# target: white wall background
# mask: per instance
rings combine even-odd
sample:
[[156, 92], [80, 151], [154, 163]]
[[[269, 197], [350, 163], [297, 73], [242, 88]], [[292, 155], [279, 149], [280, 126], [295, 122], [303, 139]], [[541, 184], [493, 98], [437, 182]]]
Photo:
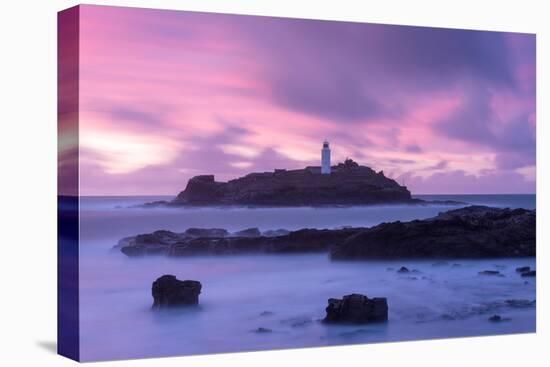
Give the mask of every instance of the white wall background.
[[[74, 363], [55, 354], [56, 322], [56, 11], [78, 4], [73, 1], [53, 0], [41, 1], [7, 1], [2, 3], [0, 27], [0, 139], [0, 355], [0, 364], [6, 366], [64, 366]], [[343, 364], [449, 366], [539, 366], [548, 363], [550, 306], [548, 300], [549, 224], [548, 164], [550, 153], [547, 121], [549, 113], [550, 38], [547, 2], [539, 0], [494, 1], [490, 0], [373, 0], [353, 1], [341, 0], [322, 3], [318, 1], [248, 0], [203, 1], [174, 0], [124, 1], [94, 1], [95, 4], [104, 4], [296, 17], [509, 31], [537, 33], [538, 53], [538, 161], [538, 293], [537, 298], [538, 334], [532, 335], [472, 338], [309, 349], [112, 362], [93, 364], [100, 366], [277, 366], [281, 365], [334, 366]]]

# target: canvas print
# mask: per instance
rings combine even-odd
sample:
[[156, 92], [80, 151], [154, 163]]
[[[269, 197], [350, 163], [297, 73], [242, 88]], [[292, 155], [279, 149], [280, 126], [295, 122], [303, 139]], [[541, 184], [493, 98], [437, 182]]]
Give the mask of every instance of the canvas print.
[[59, 12], [59, 192], [58, 197], [59, 249], [59, 353], [77, 360], [90, 361], [267, 350], [536, 332], [536, 287], [535, 34], [531, 34], [100, 6], [82, 5]]

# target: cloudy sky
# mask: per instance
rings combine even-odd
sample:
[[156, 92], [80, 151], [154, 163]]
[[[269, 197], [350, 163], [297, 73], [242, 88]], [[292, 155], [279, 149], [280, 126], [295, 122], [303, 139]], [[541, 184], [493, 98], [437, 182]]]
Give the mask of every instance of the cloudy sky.
[[192, 175], [214, 173], [217, 180], [227, 180], [249, 172], [319, 165], [321, 143], [326, 137], [331, 144], [334, 163], [349, 157], [406, 184], [413, 193], [533, 193], [535, 189], [535, 35], [336, 22], [90, 6], [80, 7], [80, 151], [82, 195], [177, 194]]

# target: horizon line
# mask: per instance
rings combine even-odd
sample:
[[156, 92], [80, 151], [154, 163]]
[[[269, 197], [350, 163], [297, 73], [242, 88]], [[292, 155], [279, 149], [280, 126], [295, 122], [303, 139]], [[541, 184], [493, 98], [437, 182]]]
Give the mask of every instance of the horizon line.
[[[483, 195], [488, 196], [511, 195], [536, 195], [536, 191], [535, 193], [495, 193], [491, 194], [483, 193], [447, 193], [443, 194], [439, 193], [423, 193], [411, 194], [411, 196], [426, 195], [437, 195], [441, 196], [460, 195]], [[170, 194], [138, 194], [128, 195], [106, 194], [95, 194], [93, 195], [79, 195], [79, 197], [135, 197], [154, 196], [175, 197], [178, 195]], [[60, 196], [67, 196], [65, 195], [57, 195]]]

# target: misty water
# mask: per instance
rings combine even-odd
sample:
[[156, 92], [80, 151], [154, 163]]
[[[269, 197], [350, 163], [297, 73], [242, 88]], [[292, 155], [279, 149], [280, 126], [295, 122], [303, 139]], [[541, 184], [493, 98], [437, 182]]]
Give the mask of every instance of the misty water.
[[[371, 226], [382, 222], [427, 218], [457, 207], [441, 206], [388, 206], [329, 208], [161, 208], [149, 209], [129, 208], [134, 204], [166, 198], [152, 197], [90, 197], [81, 199], [80, 296], [81, 356], [83, 360], [98, 360], [291, 348], [529, 332], [535, 332], [535, 307], [515, 307], [505, 302], [511, 299], [535, 300], [535, 278], [521, 278], [514, 270], [521, 265], [535, 267], [535, 258], [469, 260], [447, 259], [443, 265], [432, 259], [418, 260], [331, 262], [327, 254], [286, 255], [212, 256], [181, 258], [153, 257], [131, 258], [111, 249], [122, 237], [164, 229], [181, 232], [190, 227], [218, 227], [234, 231], [252, 227], [261, 229], [334, 228], [344, 226]], [[374, 297], [388, 297], [389, 322], [362, 326], [321, 324], [328, 298], [339, 298], [350, 293], [359, 293]], [[199, 307], [163, 312], [152, 312], [151, 282], [163, 274], [174, 274], [180, 279], [199, 280], [203, 285]], [[535, 195], [421, 196], [425, 199], [452, 200], [502, 207], [535, 208]], [[499, 270], [504, 277], [478, 275], [481, 270]], [[402, 265], [419, 273], [399, 274], [395, 271]], [[508, 320], [491, 323], [488, 318], [497, 313]], [[267, 328], [272, 332], [257, 333], [257, 328]]]

